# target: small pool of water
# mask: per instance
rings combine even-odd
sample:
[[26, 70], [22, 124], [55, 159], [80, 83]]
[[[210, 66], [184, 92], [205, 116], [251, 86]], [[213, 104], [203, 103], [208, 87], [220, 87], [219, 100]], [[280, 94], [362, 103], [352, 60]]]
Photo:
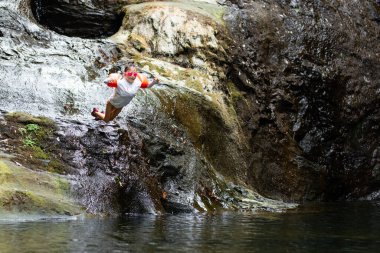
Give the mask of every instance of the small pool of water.
[[380, 246], [380, 202], [355, 202], [311, 205], [305, 206], [295, 211], [279, 214], [250, 214], [228, 213], [203, 215], [199, 214], [152, 216], [148, 215], [130, 216], [118, 219], [47, 220], [20, 222], [9, 220], [0, 220], [0, 252], [4, 253], [11, 252], [195, 252], [309, 252], [368, 252], [379, 252]]

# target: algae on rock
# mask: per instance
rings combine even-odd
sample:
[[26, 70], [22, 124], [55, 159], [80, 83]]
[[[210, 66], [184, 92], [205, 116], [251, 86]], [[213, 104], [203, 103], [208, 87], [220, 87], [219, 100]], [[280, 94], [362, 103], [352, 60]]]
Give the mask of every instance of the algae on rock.
[[70, 182], [64, 177], [60, 175], [39, 171], [34, 171], [22, 166], [20, 166], [9, 160], [12, 156], [0, 152], [0, 213], [5, 214], [13, 214], [17, 213], [31, 215], [75, 215], [84, 213], [84, 211], [71, 194], [70, 189]]

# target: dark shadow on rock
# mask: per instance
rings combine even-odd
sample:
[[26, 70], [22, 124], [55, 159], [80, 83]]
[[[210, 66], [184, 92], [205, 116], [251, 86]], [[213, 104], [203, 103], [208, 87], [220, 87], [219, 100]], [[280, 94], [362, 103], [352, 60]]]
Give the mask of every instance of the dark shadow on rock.
[[108, 3], [104, 0], [102, 4], [98, 4], [94, 1], [93, 5], [85, 3], [61, 0], [32, 0], [31, 8], [34, 16], [38, 22], [52, 30], [64, 35], [85, 38], [102, 38], [107, 37], [115, 33], [120, 28], [123, 17], [123, 13], [118, 13], [118, 6], [113, 3]]

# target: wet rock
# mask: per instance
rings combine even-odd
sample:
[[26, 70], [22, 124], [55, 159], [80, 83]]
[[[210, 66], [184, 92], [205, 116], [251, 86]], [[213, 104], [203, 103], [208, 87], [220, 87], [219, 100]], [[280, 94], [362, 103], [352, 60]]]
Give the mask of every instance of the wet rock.
[[223, 8], [215, 4], [196, 2], [189, 3], [185, 1], [179, 2], [166, 2], [164, 3], [156, 2], [133, 5], [129, 5], [124, 8], [125, 16], [122, 26], [118, 33], [111, 37], [113, 40], [128, 47], [127, 50], [133, 53], [132, 48], [140, 52], [158, 57], [167, 57], [166, 60], [170, 61], [174, 61], [182, 66], [205, 67], [205, 60], [209, 66], [214, 61], [224, 61], [226, 57], [223, 46], [228, 37], [222, 23], [221, 15], [223, 14]]
[[[27, 112], [52, 117], [56, 117], [62, 114], [67, 114], [75, 117], [86, 114], [89, 107], [98, 106], [103, 103], [107, 96], [102, 97], [98, 94], [99, 90], [106, 87], [99, 87], [102, 78], [106, 76], [107, 71], [106, 66], [117, 59], [120, 52], [113, 43], [102, 40], [84, 40], [77, 38], [70, 38], [51, 31], [37, 24], [34, 18], [27, 11], [30, 7], [26, 1], [19, 0], [8, 3], [1, 11], [0, 26], [7, 27], [6, 34], [2, 39], [0, 54], [1, 65], [0, 78], [10, 85], [0, 85], [0, 105], [3, 110], [14, 111], [20, 108]], [[6, 101], [12, 100], [12, 104]], [[96, 91], [97, 95], [91, 93]]]
[[119, 4], [115, 1], [98, 1], [94, 0], [80, 1], [50, 0], [31, 0], [31, 6], [34, 16], [38, 22], [52, 30], [64, 35], [86, 38], [100, 38], [107, 37], [115, 33], [119, 29], [123, 15], [118, 10]]
[[[370, 158], [379, 139], [376, 128], [379, 118], [379, 98], [378, 85], [380, 77], [376, 68], [379, 64], [378, 36], [380, 27], [370, 17], [380, 13], [373, 1], [349, 1], [329, 3], [317, 1], [229, 1], [232, 3], [225, 16], [236, 42], [229, 52], [235, 56], [230, 75], [244, 95], [245, 101], [251, 101], [249, 105], [236, 104], [244, 128], [251, 137], [252, 166], [248, 178], [252, 185], [267, 196], [285, 199], [341, 198], [359, 196], [378, 189], [376, 181], [372, 174], [375, 168], [370, 162]], [[299, 166], [299, 157], [314, 167], [319, 167], [318, 172], [300, 173]], [[310, 186], [315, 190], [309, 191]]]
[[[18, 3], [12, 3], [5, 9], [1, 21], [9, 23], [9, 31], [11, 35], [2, 46], [2, 56], [8, 59], [0, 74], [11, 84], [17, 81], [18, 86], [1, 86], [1, 108], [13, 111], [17, 108], [27, 111], [54, 118], [58, 128], [49, 144], [54, 145], [54, 153], [65, 166], [73, 178], [73, 186], [81, 203], [92, 213], [118, 214], [128, 212], [142, 212], [159, 213], [172, 211], [168, 205], [163, 205], [162, 192], [167, 192], [166, 201], [186, 206], [190, 210], [195, 210], [193, 206], [194, 196], [202, 192], [198, 186], [203, 177], [207, 180], [201, 184], [212, 188], [207, 181], [211, 181], [207, 172], [211, 167], [192, 145], [191, 141], [195, 142], [200, 150], [203, 142], [207, 142], [204, 146], [208, 151], [207, 156], [211, 158], [220, 171], [233, 175], [228, 169], [232, 163], [228, 160], [233, 156], [230, 152], [219, 162], [213, 155], [218, 149], [206, 138], [208, 127], [202, 129], [200, 122], [205, 122], [209, 112], [222, 125], [210, 124], [211, 130], [215, 131], [213, 139], [218, 140], [220, 136], [224, 143], [230, 143], [229, 137], [223, 137], [223, 129], [231, 129], [235, 122], [228, 114], [221, 94], [216, 94], [213, 98], [200, 95], [206, 86], [211, 87], [213, 77], [194, 71], [176, 67], [182, 72], [175, 74], [181, 78], [186, 77], [184, 83], [191, 88], [171, 86], [174, 94], [178, 88], [183, 94], [183, 101], [177, 103], [174, 95], [172, 100], [162, 100], [168, 108], [161, 108], [160, 118], [155, 114], [153, 106], [160, 104], [159, 98], [171, 93], [164, 90], [158, 91], [157, 95], [151, 94], [155, 101], [150, 101], [139, 95], [134, 101], [138, 106], [131, 105], [128, 112], [129, 118], [136, 118], [132, 121], [124, 116], [120, 123], [133, 129], [127, 131], [120, 129], [120, 125], [98, 125], [87, 117], [88, 109], [97, 104], [103, 105], [108, 95], [100, 95], [102, 90], [97, 82], [102, 71], [110, 69], [119, 52], [114, 50], [115, 46], [103, 41], [82, 40], [58, 35], [33, 23], [31, 17], [14, 15]], [[191, 94], [196, 95], [196, 102], [193, 107], [203, 101], [207, 101], [206, 112], [202, 112], [193, 122], [182, 111], [188, 102], [192, 103]], [[46, 156], [45, 145], [39, 148], [37, 170], [51, 164], [53, 160]], [[4, 135], [1, 140], [7, 143], [11, 137], [19, 143], [14, 148], [23, 144], [16, 126], [16, 136]], [[152, 142], [156, 132], [165, 133], [165, 138]], [[202, 83], [195, 81], [193, 76], [202, 76]], [[172, 111], [176, 113], [176, 121], [172, 121]], [[20, 46], [17, 51], [11, 50], [16, 44]], [[27, 116], [24, 124], [32, 123]], [[228, 120], [227, 126], [222, 122], [224, 118]], [[31, 160], [26, 154], [25, 162]], [[150, 144], [159, 149], [149, 148]], [[193, 140], [188, 140], [187, 133]], [[94, 53], [93, 48], [99, 48]], [[12, 149], [9, 144], [6, 149]], [[238, 152], [232, 147], [232, 152]], [[16, 78], [14, 72], [19, 73]], [[12, 97], [19, 97], [15, 101]]]
[[9, 160], [14, 158], [0, 151], [0, 212], [2, 215], [11, 214], [20, 214], [52, 216], [63, 215], [76, 215], [84, 213], [82, 207], [73, 196], [70, 187], [70, 182], [68, 178], [58, 175], [48, 173], [32, 171], [23, 166], [18, 165]]

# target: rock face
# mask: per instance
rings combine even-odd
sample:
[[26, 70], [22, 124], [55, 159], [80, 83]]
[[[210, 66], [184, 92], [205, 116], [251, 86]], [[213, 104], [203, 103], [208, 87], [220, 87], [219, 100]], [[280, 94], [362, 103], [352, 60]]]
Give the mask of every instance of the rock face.
[[13, 1], [2, 4], [2, 14], [0, 18], [0, 23], [2, 34], [0, 56], [1, 63], [0, 79], [3, 85], [0, 86], [0, 106], [2, 110], [13, 111], [20, 107], [23, 111], [54, 118], [60, 115], [66, 115], [79, 116], [87, 113], [89, 107], [102, 105], [108, 94], [99, 91], [106, 88], [99, 85], [101, 79], [106, 77], [105, 66], [118, 57], [119, 51], [114, 44], [109, 41], [72, 38], [55, 33], [38, 24], [33, 17], [31, 9], [30, 1]]
[[[219, 24], [202, 11], [203, 3], [194, 10], [186, 3], [175, 5], [181, 15], [191, 15], [195, 28], [180, 22], [172, 37], [162, 36], [167, 39], [182, 38], [197, 46], [196, 50], [187, 53], [190, 47], [184, 42], [177, 52], [179, 60], [171, 60], [171, 53], [162, 51], [172, 47], [156, 47], [141, 52], [134, 46], [118, 44], [119, 49], [110, 40], [70, 38], [51, 31], [36, 23], [29, 10], [28, 1], [18, 1], [3, 6], [0, 22], [10, 24], [7, 29], [2, 29], [1, 57], [2, 61], [1, 78], [3, 84], [0, 89], [2, 109], [6, 111], [20, 110], [34, 114], [47, 116], [53, 119], [58, 128], [46, 139], [39, 139], [33, 135], [23, 136], [18, 129], [28, 129], [30, 124], [39, 124], [29, 116], [17, 116], [15, 121], [7, 115], [0, 123], [9, 126], [0, 130], [1, 149], [16, 155], [15, 162], [29, 164], [32, 169], [53, 171], [72, 177], [72, 189], [76, 194], [78, 203], [84, 206], [88, 212], [105, 214], [182, 212], [223, 210], [281, 210], [295, 206], [262, 197], [244, 184], [241, 180], [244, 176], [246, 165], [244, 154], [246, 142], [234, 112], [223, 92], [219, 89], [226, 78], [224, 73], [218, 73], [226, 59], [222, 46], [225, 41], [218, 36]], [[162, 80], [163, 85], [140, 93], [113, 124], [107, 125], [93, 121], [88, 114], [93, 106], [103, 107], [109, 93], [100, 84], [110, 71], [115, 71], [119, 65], [132, 60], [144, 71], [150, 70]], [[199, 22], [193, 18], [200, 15], [207, 29], [202, 30]], [[155, 16], [158, 25], [165, 24], [166, 19]], [[221, 54], [207, 54], [211, 50], [221, 50]], [[152, 20], [144, 19], [133, 24], [138, 25]], [[113, 39], [122, 39], [123, 29]], [[209, 57], [223, 64], [218, 64], [208, 61]], [[157, 49], [161, 50], [157, 59], [150, 58], [158, 53]], [[159, 33], [150, 39], [159, 41]], [[167, 11], [173, 7], [168, 3], [169, 8], [161, 6]], [[185, 67], [198, 66], [199, 70]], [[197, 42], [198, 30], [201, 39]]]
[[[224, 12], [224, 8], [214, 4], [200, 2], [184, 1], [178, 1], [174, 2], [152, 2], [132, 5], [128, 5], [124, 8], [125, 16], [120, 30], [111, 38], [133, 55], [148, 56], [152, 56], [184, 67], [188, 67], [206, 70], [210, 68], [216, 69], [221, 68], [226, 61], [226, 55], [225, 51], [229, 37], [223, 23], [222, 16]], [[218, 77], [221, 73], [214, 73]], [[218, 70], [222, 73], [222, 68]]]
[[356, 198], [378, 190], [379, 182], [378, 170], [379, 166], [379, 110], [380, 94], [379, 90], [380, 76], [378, 69], [380, 52], [378, 41], [380, 29], [378, 21], [379, 7], [372, 1], [232, 1], [227, 18], [233, 35], [236, 39], [236, 46], [230, 52], [236, 56], [230, 73], [234, 76], [241, 90], [245, 91], [244, 100], [237, 102], [238, 112], [247, 131], [251, 136], [252, 159], [249, 180], [258, 190], [268, 196], [290, 199], [316, 199]]
[[[334, 1], [330, 4], [323, 1], [217, 1], [185, 1], [166, 2], [162, 1], [19, 1], [1, 4], [1, 66], [0, 105], [4, 111], [23, 111], [52, 118], [57, 127], [46, 139], [30, 135], [27, 141], [18, 129], [27, 129], [29, 117], [24, 116], [14, 122], [7, 116], [0, 120], [13, 134], [3, 128], [0, 132], [0, 148], [16, 155], [15, 162], [30, 163], [31, 168], [52, 171], [70, 175], [77, 200], [88, 212], [105, 214], [210, 211], [222, 209], [245, 210], [281, 210], [295, 206], [266, 198], [290, 201], [365, 197], [376, 198], [379, 188], [379, 74], [376, 70], [379, 63], [378, 25], [379, 7], [371, 1]], [[88, 114], [93, 106], [103, 107], [109, 93], [101, 84], [103, 78], [128, 62], [134, 62], [147, 77], [158, 76], [163, 84], [139, 93], [112, 125], [92, 121]], [[116, 25], [118, 13], [125, 13], [119, 29]], [[57, 12], [65, 16], [61, 21], [55, 18]], [[33, 5], [35, 18], [30, 14]], [[64, 35], [50, 31], [46, 26]], [[25, 147], [25, 141], [34, 148]]]

